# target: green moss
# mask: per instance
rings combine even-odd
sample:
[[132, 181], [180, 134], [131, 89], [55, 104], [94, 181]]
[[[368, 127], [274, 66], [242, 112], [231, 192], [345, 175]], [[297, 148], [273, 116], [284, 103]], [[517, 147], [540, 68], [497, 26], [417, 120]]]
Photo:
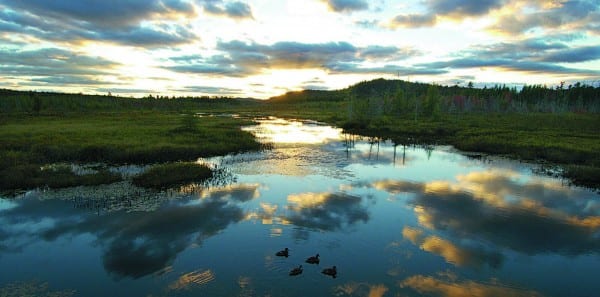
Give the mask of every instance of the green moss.
[[156, 165], [147, 170], [139, 175], [134, 177], [132, 181], [134, 185], [142, 187], [159, 189], [172, 187], [182, 185], [189, 183], [196, 183], [201, 182], [213, 176], [213, 171], [205, 165], [195, 163], [183, 162], [176, 163], [171, 163]]

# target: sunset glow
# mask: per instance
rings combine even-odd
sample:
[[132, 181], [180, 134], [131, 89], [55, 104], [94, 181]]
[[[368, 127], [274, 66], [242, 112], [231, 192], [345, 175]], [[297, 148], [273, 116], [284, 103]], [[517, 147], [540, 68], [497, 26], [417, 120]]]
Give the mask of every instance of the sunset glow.
[[0, 88], [23, 90], [42, 90], [135, 96], [158, 95], [225, 96], [267, 98], [293, 90], [312, 89], [340, 89], [361, 81], [383, 77], [450, 85], [474, 82], [476, 87], [504, 84], [520, 87], [524, 84], [544, 84], [550, 86], [577, 81], [600, 86], [600, 5], [594, 0], [552, 1], [495, 0], [489, 1], [446, 1], [332, 0], [282, 1], [252, 0], [242, 1], [220, 0], [82, 1], [0, 0]]

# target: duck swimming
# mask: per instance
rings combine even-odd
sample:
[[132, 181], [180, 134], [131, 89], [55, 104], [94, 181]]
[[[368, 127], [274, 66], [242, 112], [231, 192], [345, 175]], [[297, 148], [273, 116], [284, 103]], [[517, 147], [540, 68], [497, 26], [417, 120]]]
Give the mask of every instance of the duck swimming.
[[301, 274], [303, 272], [302, 265], [300, 265], [297, 267], [292, 269], [289, 273], [290, 276], [295, 276]]
[[289, 255], [288, 251], [289, 252], [288, 248], [284, 248], [286, 249], [277, 252], [276, 255], [277, 256], [279, 256], [288, 257]]
[[335, 278], [337, 274], [337, 270], [336, 266], [334, 266], [330, 268], [326, 268], [322, 270], [322, 273], [326, 275], [333, 276], [331, 277]]
[[319, 264], [320, 260], [319, 258], [319, 254], [316, 254], [316, 256], [312, 256], [308, 258], [307, 258], [305, 262], [307, 263], [314, 264]]

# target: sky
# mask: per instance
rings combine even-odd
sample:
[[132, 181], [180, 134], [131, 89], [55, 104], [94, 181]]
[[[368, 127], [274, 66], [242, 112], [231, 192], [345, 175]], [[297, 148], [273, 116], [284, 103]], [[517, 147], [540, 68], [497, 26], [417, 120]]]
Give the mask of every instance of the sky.
[[0, 88], [130, 96], [224, 96], [266, 98], [301, 89], [331, 90], [344, 88], [361, 81], [382, 78], [464, 86], [473, 81], [477, 87], [505, 84], [511, 86], [542, 84], [550, 86], [578, 81], [600, 87], [600, 0], [555, 1], [551, 0], [417, 0], [413, 1], [367, 0], [39, 0], [0, 0]]

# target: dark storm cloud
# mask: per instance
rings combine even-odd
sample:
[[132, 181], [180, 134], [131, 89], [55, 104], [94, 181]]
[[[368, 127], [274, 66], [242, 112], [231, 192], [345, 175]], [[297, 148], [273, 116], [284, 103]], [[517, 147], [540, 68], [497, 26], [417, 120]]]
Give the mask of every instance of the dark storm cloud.
[[444, 73], [445, 71], [422, 69], [415, 69], [390, 65], [382, 67], [366, 68], [359, 68], [361, 62], [367, 61], [381, 62], [405, 59], [422, 54], [412, 48], [404, 49], [391, 46], [369, 46], [360, 48], [346, 42], [332, 42], [315, 44], [294, 42], [278, 42], [271, 45], [258, 44], [254, 42], [250, 43], [235, 40], [227, 42], [219, 42], [216, 48], [224, 53], [222, 54], [205, 57], [197, 55], [176, 57], [169, 59], [176, 64], [164, 68], [177, 72], [220, 75], [225, 76], [246, 76], [261, 73], [267, 70], [276, 69], [321, 69], [334, 73], [398, 73], [419, 74]]
[[92, 1], [5, 1], [7, 5], [0, 11], [0, 33], [15, 33], [43, 40], [68, 43], [77, 43], [85, 41], [100, 41], [140, 47], [166, 47], [190, 42], [199, 39], [187, 24], [177, 24], [172, 21], [182, 18], [190, 18], [196, 16], [195, 7], [188, 1], [123, 1], [116, 5], [112, 2], [91, 0]]
[[354, 11], [367, 10], [369, 7], [368, 2], [364, 0], [320, 0], [327, 4], [330, 10], [337, 12], [350, 12]]

